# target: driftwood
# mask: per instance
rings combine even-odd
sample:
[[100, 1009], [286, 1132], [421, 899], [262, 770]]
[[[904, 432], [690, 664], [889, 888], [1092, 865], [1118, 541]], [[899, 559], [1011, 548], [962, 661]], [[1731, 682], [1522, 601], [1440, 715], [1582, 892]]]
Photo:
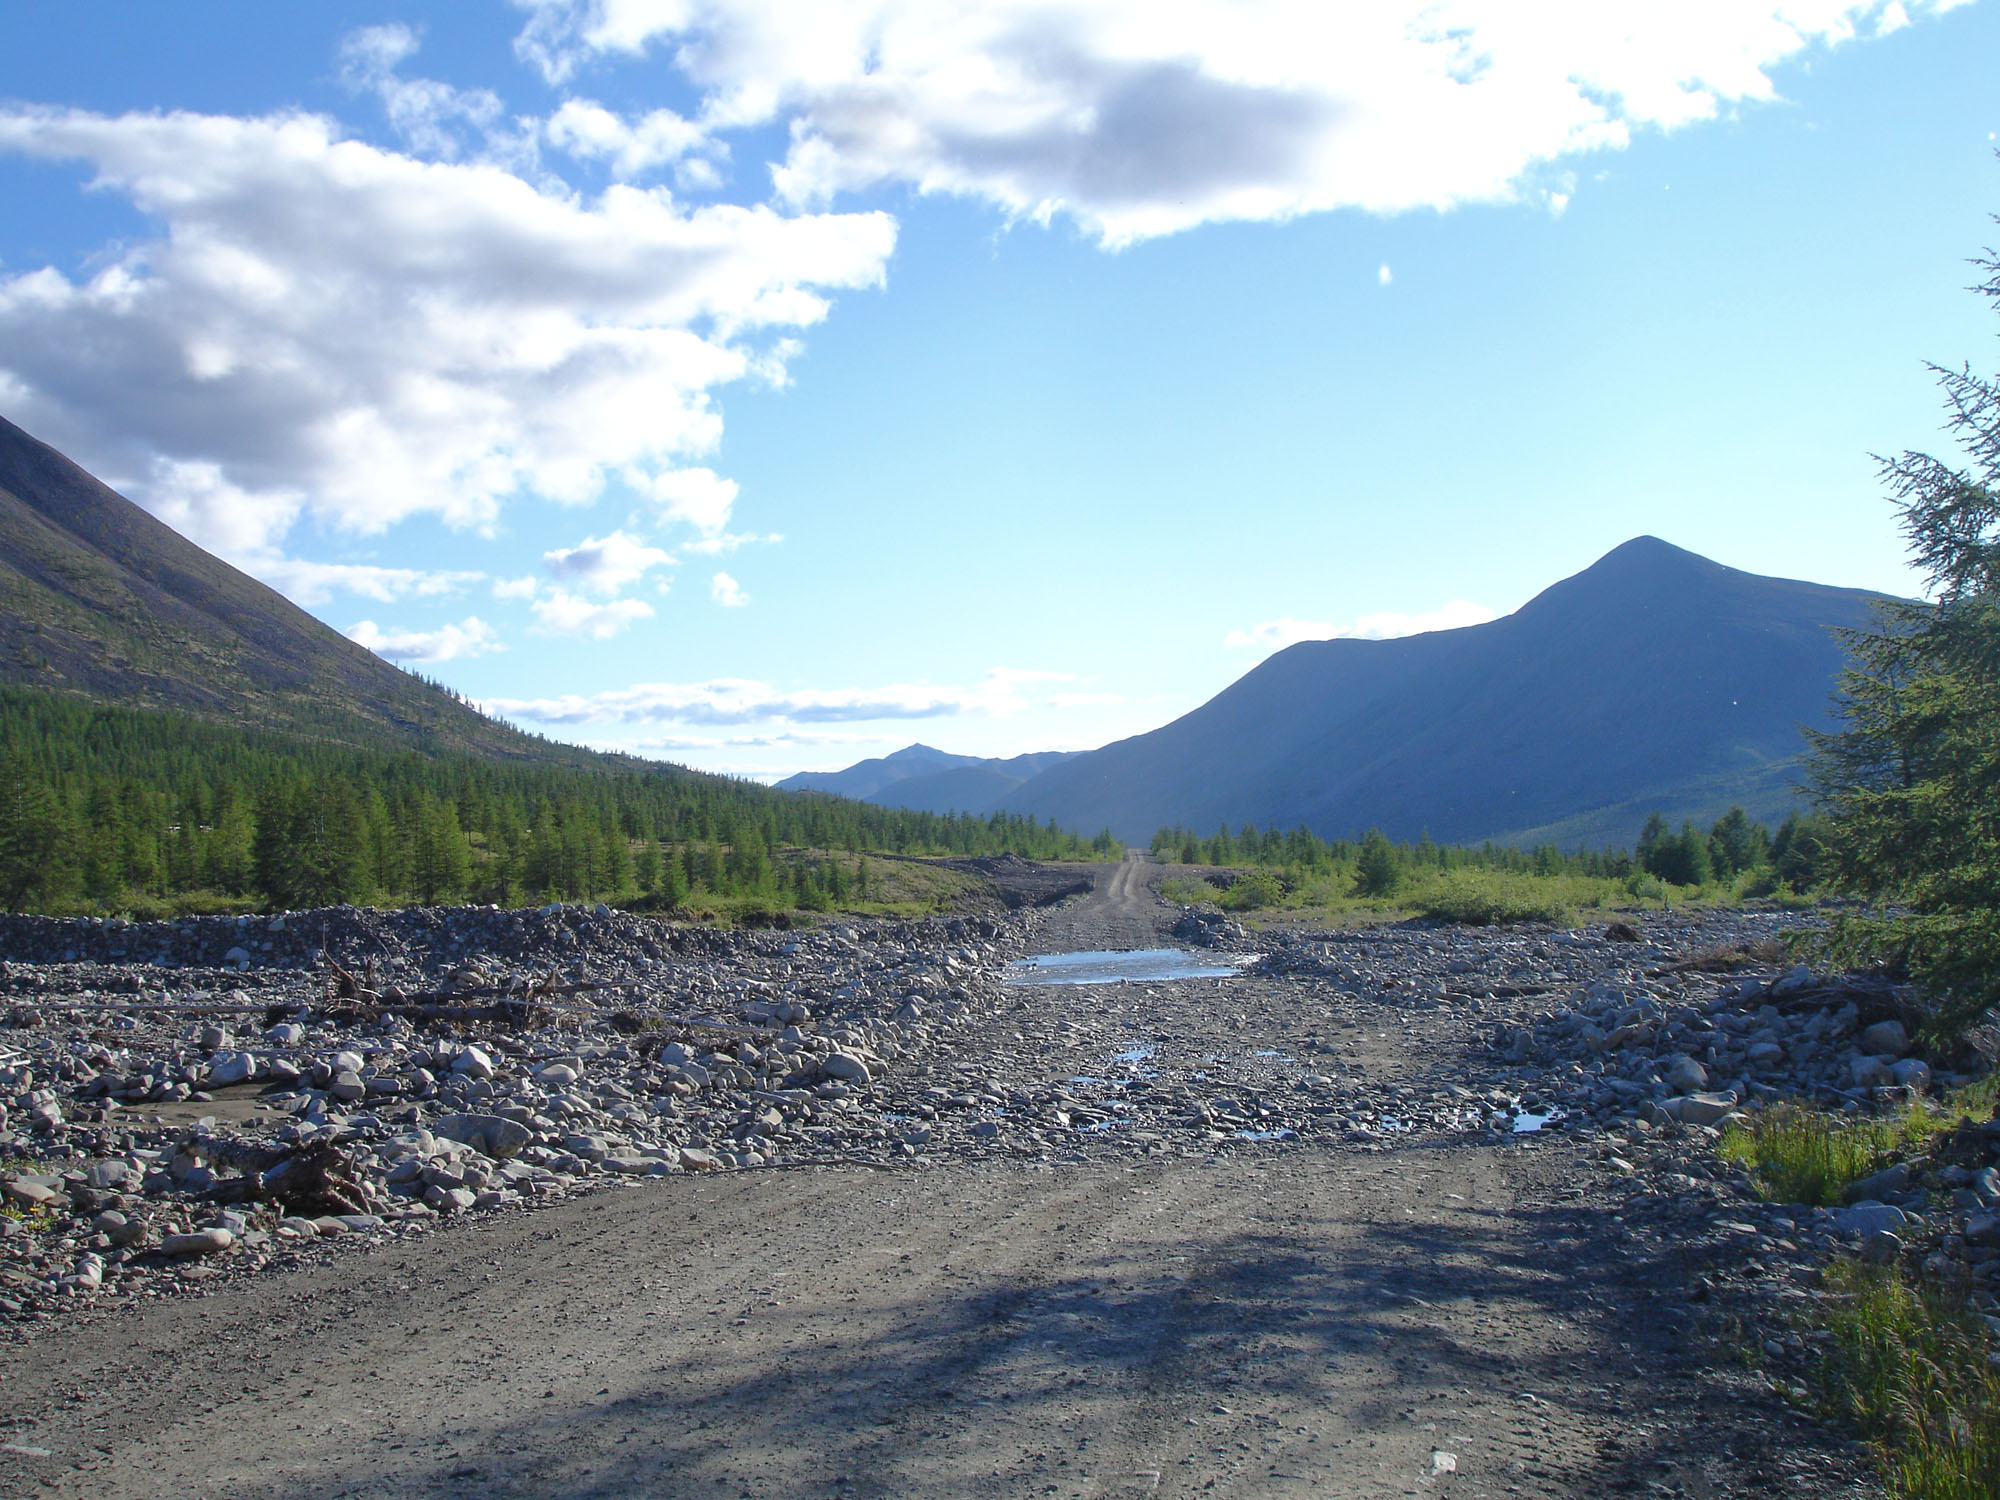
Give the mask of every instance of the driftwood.
[[221, 1179], [197, 1196], [212, 1202], [275, 1201], [291, 1213], [314, 1217], [327, 1214], [369, 1213], [366, 1194], [348, 1157], [329, 1141], [309, 1141], [295, 1148], [262, 1146], [204, 1138], [195, 1141], [195, 1149], [217, 1162], [242, 1169], [242, 1176]]

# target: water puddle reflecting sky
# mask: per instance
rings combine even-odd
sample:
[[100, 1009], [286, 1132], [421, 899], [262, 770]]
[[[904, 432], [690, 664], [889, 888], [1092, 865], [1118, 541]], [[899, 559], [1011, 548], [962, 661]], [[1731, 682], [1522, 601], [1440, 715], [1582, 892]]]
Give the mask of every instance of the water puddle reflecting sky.
[[1080, 985], [1131, 982], [1152, 982], [1198, 978], [1226, 978], [1237, 974], [1259, 956], [1254, 954], [1225, 954], [1166, 948], [1118, 952], [1102, 951], [1042, 955], [1012, 962], [1004, 969], [1003, 984], [1022, 986]]

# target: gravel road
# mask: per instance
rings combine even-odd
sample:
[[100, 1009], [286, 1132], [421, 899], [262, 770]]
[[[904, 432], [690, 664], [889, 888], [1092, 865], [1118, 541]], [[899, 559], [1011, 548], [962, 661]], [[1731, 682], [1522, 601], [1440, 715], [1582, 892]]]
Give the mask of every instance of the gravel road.
[[[642, 1179], [228, 1285], [211, 1296], [149, 1300], [47, 1330], [0, 1353], [0, 1493], [78, 1496], [1059, 1496], [1128, 1495], [1360, 1496], [1839, 1495], [1878, 1493], [1852, 1447], [1791, 1413], [1748, 1368], [1716, 1359], [1730, 1330], [1697, 1306], [1706, 1266], [1691, 1248], [1625, 1229], [1622, 1190], [1558, 1132], [1226, 1142], [1195, 1152], [948, 1157], [902, 1167], [822, 1165]], [[1386, 1093], [1423, 1094], [1473, 1072], [1474, 1027], [1453, 1007], [1397, 1008], [1308, 975], [1038, 991], [957, 1041], [953, 1067], [1020, 1066], [1021, 1048], [1053, 1027], [1233, 1058], [1317, 1055]], [[1172, 923], [1138, 858], [1100, 872], [1094, 895], [1052, 914], [1040, 937], [1048, 950], [1156, 945]]]

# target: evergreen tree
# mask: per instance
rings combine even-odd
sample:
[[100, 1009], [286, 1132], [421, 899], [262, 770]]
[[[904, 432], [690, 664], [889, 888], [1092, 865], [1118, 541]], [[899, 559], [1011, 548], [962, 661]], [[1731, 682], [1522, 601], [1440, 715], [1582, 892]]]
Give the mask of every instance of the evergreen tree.
[[1395, 889], [1400, 879], [1400, 872], [1393, 845], [1379, 829], [1370, 829], [1362, 841], [1356, 864], [1355, 892], [1365, 896], [1386, 896]]
[[[1811, 776], [1824, 821], [1824, 855], [1829, 883], [1878, 905], [1871, 913], [1836, 917], [1829, 949], [1841, 961], [1884, 960], [1902, 963], [1933, 998], [1941, 1031], [1951, 1033], [2000, 1003], [2000, 704], [2000, 381], [1938, 368], [1953, 416], [1948, 426], [1971, 462], [1962, 470], [1923, 454], [1907, 453], [1883, 466], [1916, 560], [1929, 576], [1934, 601], [1883, 601], [1875, 629], [1846, 634], [1852, 667], [1841, 680], [1838, 702], [1844, 729], [1812, 736]], [[1982, 293], [2000, 302], [2000, 260], [1986, 259]]]

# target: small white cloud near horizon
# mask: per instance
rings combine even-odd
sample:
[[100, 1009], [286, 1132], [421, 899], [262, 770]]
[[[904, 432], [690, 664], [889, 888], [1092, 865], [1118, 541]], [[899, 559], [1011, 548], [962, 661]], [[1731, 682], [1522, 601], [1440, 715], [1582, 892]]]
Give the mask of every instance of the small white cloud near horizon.
[[[688, 684], [640, 683], [627, 688], [533, 699], [493, 698], [486, 707], [506, 717], [550, 724], [617, 723], [678, 723], [712, 725], [767, 723], [801, 725], [937, 718], [973, 714], [1004, 718], [1049, 700], [1026, 695], [1021, 688], [1039, 683], [1077, 681], [1072, 673], [995, 666], [973, 687], [912, 682], [871, 688], [780, 688], [760, 680], [728, 678]], [[542, 600], [535, 605], [538, 614], [549, 601]]]
[[1339, 639], [1384, 640], [1481, 624], [1500, 618], [1499, 612], [1470, 601], [1456, 599], [1438, 609], [1421, 613], [1383, 612], [1360, 617], [1348, 624], [1281, 618], [1266, 621], [1247, 629], [1229, 630], [1222, 643], [1229, 649], [1254, 648], [1266, 654], [1303, 641]]
[[598, 604], [576, 596], [558, 586], [531, 604], [542, 634], [587, 637], [600, 640], [609, 639], [639, 620], [651, 618], [654, 614], [652, 606], [640, 600], [620, 599]]
[[383, 629], [370, 619], [358, 622], [346, 632], [349, 638], [378, 655], [393, 661], [439, 662], [481, 656], [507, 649], [491, 626], [477, 616], [469, 616], [462, 621], [427, 631]]
[[747, 606], [751, 599], [734, 577], [726, 572], [716, 572], [711, 580], [710, 595], [712, 602], [722, 607], [737, 608]]
[[1393, 273], [1391, 267], [1386, 263], [1382, 263], [1378, 268], [1377, 276], [1378, 286], [1389, 287], [1393, 281]]
[[543, 562], [553, 576], [601, 595], [617, 594], [641, 579], [650, 569], [675, 565], [674, 556], [619, 529], [602, 538], [589, 537], [574, 547], [554, 549], [543, 553]]

